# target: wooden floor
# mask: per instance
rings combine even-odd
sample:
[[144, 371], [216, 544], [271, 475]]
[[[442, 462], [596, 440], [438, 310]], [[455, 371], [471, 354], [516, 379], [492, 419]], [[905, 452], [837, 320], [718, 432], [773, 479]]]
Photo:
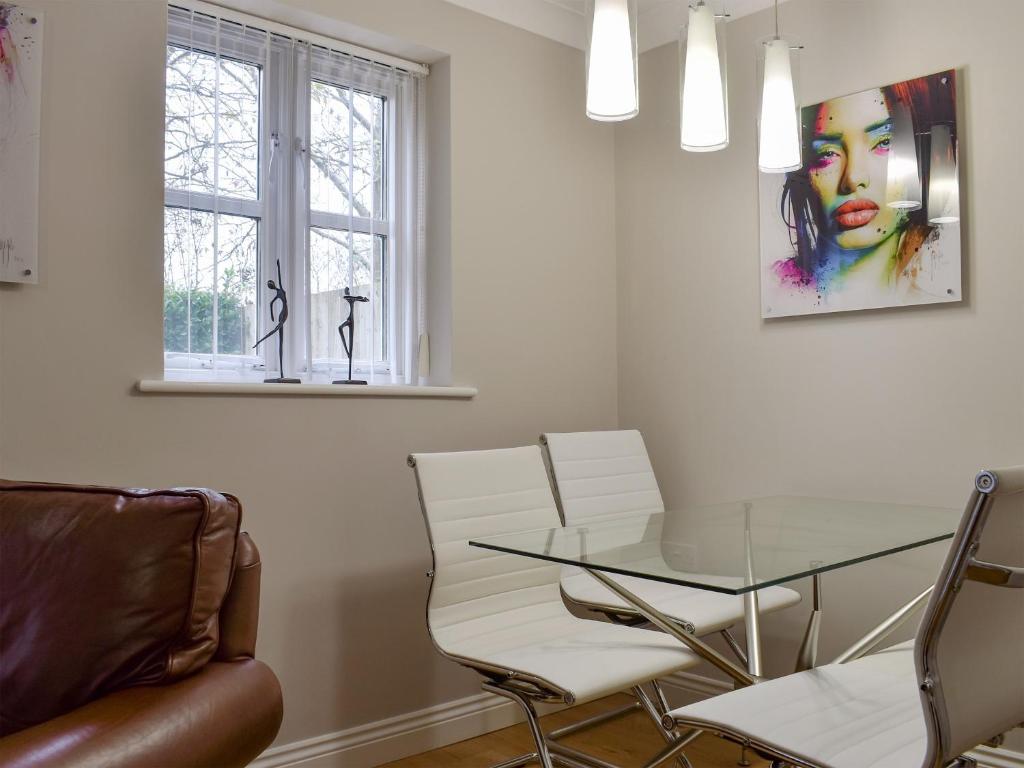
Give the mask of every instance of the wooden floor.
[[[664, 741], [647, 715], [639, 711], [566, 738], [563, 743], [625, 768], [641, 766], [664, 746]], [[534, 751], [534, 743], [525, 724], [521, 724], [439, 749], [386, 764], [379, 768], [486, 768], [521, 754]], [[685, 753], [695, 768], [735, 768], [741, 751], [738, 746], [704, 734], [686, 748]], [[622, 706], [631, 700], [625, 696], [614, 696], [595, 702], [548, 715], [542, 718], [542, 727], [546, 732], [602, 711]], [[754, 756], [748, 756], [754, 768], [767, 768], [768, 764]], [[679, 762], [674, 761], [664, 764], [672, 768], [678, 768]]]

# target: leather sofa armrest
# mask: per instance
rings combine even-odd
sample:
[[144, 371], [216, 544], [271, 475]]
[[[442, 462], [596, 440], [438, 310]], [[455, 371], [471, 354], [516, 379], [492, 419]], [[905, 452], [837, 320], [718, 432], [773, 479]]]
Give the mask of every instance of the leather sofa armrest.
[[227, 661], [254, 657], [258, 626], [261, 571], [261, 562], [258, 550], [248, 533], [243, 532], [239, 536], [231, 585], [219, 613], [219, 642], [215, 660]]
[[170, 685], [127, 688], [92, 702], [55, 719], [0, 739], [0, 764], [6, 768], [151, 768], [155, 766], [187, 766], [191, 768], [242, 768], [260, 754], [275, 739], [283, 714], [280, 685], [270, 668], [255, 659], [230, 663], [212, 662], [196, 674]]

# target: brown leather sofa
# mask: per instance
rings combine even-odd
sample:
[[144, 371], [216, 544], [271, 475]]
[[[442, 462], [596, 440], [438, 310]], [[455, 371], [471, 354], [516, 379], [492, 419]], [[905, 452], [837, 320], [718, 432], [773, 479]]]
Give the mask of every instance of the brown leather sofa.
[[5, 768], [222, 768], [246, 765], [275, 739], [282, 717], [282, 692], [273, 671], [253, 658], [257, 631], [260, 578], [260, 556], [248, 535], [240, 532], [241, 508], [236, 498], [200, 488], [153, 491], [0, 481], [0, 767]]

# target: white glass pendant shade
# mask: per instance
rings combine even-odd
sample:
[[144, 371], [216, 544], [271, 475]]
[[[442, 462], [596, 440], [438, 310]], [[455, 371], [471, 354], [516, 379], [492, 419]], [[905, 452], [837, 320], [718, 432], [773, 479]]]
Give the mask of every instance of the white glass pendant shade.
[[629, 119], [638, 114], [638, 64], [636, 36], [636, 0], [588, 0], [586, 107], [588, 117], [602, 121], [617, 121]]
[[684, 150], [700, 152], [724, 149], [729, 142], [728, 107], [724, 41], [719, 40], [720, 25], [711, 7], [702, 2], [689, 10], [689, 23], [680, 36], [680, 74], [681, 146]]
[[928, 223], [939, 224], [947, 224], [959, 222], [959, 188], [955, 155], [951, 127], [945, 123], [931, 127], [931, 141], [928, 196]]
[[759, 166], [761, 171], [767, 173], [780, 173], [798, 169], [802, 166], [799, 123], [793, 78], [790, 43], [780, 38], [775, 38], [764, 44], [764, 69], [759, 134]]
[[922, 188], [918, 155], [911, 113], [903, 104], [898, 104], [893, 110], [893, 126], [887, 170], [887, 194], [889, 207], [906, 210], [916, 210], [922, 207]]

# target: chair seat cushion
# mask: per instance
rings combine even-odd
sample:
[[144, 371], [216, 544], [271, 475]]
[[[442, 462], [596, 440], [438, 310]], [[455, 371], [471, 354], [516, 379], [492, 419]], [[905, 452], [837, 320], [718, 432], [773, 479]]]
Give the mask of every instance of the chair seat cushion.
[[747, 737], [754, 743], [824, 768], [918, 768], [925, 758], [926, 732], [914, 664], [912, 641], [845, 664], [831, 664], [718, 696], [674, 711], [677, 721], [728, 735]]
[[700, 659], [674, 638], [661, 632], [616, 625], [572, 616], [559, 599], [534, 604], [495, 615], [478, 618], [435, 629], [434, 638], [441, 650], [462, 660], [477, 660], [489, 665], [539, 677], [570, 693], [577, 703], [593, 700], [629, 688], [638, 683], [662, 677], [697, 665]]
[[[701, 636], [727, 628], [743, 620], [744, 614], [743, 597], [617, 574], [608, 574], [631, 592], [669, 616], [692, 626], [696, 635]], [[574, 568], [565, 568], [561, 582], [562, 590], [571, 601], [590, 607], [603, 607], [633, 612], [633, 608], [587, 573]], [[758, 591], [759, 613], [776, 611], [799, 603], [801, 598], [798, 592], [782, 587], [768, 587]], [[660, 571], [666, 567], [662, 563]]]

